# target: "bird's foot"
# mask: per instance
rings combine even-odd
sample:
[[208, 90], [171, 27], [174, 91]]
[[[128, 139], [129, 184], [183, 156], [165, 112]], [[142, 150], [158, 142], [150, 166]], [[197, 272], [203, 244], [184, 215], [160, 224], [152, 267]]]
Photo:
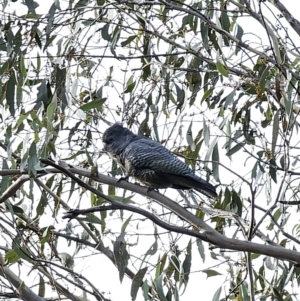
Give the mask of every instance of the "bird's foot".
[[124, 176], [126, 177], [122, 177], [117, 180], [117, 184], [118, 183], [123, 180], [126, 181], [128, 181], [129, 176]]
[[154, 191], [158, 192], [159, 191], [158, 188], [151, 186], [150, 185], [147, 189], [147, 193], [151, 192], [149, 191]]

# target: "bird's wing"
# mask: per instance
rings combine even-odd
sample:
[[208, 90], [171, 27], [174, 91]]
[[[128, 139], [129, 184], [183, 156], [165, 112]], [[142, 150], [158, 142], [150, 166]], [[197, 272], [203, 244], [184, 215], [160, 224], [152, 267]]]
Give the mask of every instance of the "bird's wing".
[[126, 159], [128, 166], [127, 170], [129, 171], [130, 167], [135, 171], [135, 176], [146, 183], [151, 183], [158, 187], [172, 187], [176, 189], [186, 189], [193, 188], [206, 195], [214, 198], [217, 196], [215, 187], [210, 184], [201, 178], [195, 175], [191, 169], [183, 162], [176, 157], [167, 149], [159, 143], [150, 139], [145, 138], [132, 142], [126, 149]]
[[176, 157], [167, 149], [159, 143], [150, 139], [144, 138], [130, 143], [126, 149], [126, 157], [134, 167], [139, 168], [150, 169], [156, 171], [161, 171], [161, 172], [179, 175], [184, 175], [190, 173], [191, 169], [183, 162]]

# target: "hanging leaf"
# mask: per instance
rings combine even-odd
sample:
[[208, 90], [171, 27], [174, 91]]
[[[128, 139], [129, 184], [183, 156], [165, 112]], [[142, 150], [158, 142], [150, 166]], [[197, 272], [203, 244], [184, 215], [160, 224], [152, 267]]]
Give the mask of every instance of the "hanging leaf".
[[119, 271], [119, 276], [120, 282], [122, 282], [125, 272], [125, 270], [128, 264], [129, 256], [128, 252], [126, 248], [126, 244], [124, 240], [125, 234], [125, 232], [122, 232], [117, 238], [113, 245], [114, 250], [114, 254], [117, 267]]
[[93, 109], [97, 109], [101, 112], [103, 108], [103, 105], [107, 99], [108, 98], [102, 98], [104, 99], [100, 99], [94, 100], [92, 101], [82, 105], [81, 107], [80, 105], [80, 109], [85, 112], [88, 111], [89, 111]]
[[217, 69], [221, 75], [228, 77], [228, 73], [229, 75], [228, 71], [224, 65], [219, 61], [217, 61], [216, 65]]
[[210, 130], [205, 121], [205, 119], [203, 119], [203, 131], [204, 141], [206, 146], [209, 146], [210, 138]]
[[6, 88], [6, 98], [7, 104], [9, 108], [10, 113], [14, 118], [15, 114], [15, 81], [14, 76], [12, 73], [7, 83]]
[[194, 141], [193, 137], [192, 136], [192, 122], [191, 122], [187, 131], [186, 137], [189, 147], [190, 145], [191, 151], [194, 151], [196, 147]]
[[209, 98], [212, 94], [212, 93], [214, 90], [215, 89], [211, 88], [207, 90], [204, 94], [201, 100], [201, 103]]
[[220, 158], [219, 160], [219, 156], [218, 143], [216, 143], [213, 149], [212, 156], [212, 167], [214, 179], [218, 182], [220, 182], [219, 173], [219, 163], [218, 165]]
[[141, 287], [143, 283], [143, 279], [147, 271], [147, 267], [143, 267], [145, 268], [140, 269], [135, 275], [132, 282], [131, 289], [131, 297], [133, 301], [136, 300], [137, 293], [139, 288]]
[[164, 301], [168, 301], [168, 300], [165, 295], [163, 289], [163, 274], [161, 275], [157, 278], [155, 282], [157, 290], [160, 300]]
[[239, 143], [237, 144], [229, 150], [228, 150], [226, 154], [227, 156], [231, 156], [235, 153], [239, 151], [240, 149], [244, 147], [245, 143], [246, 142], [241, 142], [243, 143]]
[[276, 145], [278, 137], [279, 131], [279, 111], [277, 111], [274, 116], [273, 126], [272, 133], [272, 157], [275, 158], [275, 153]]
[[189, 276], [192, 262], [192, 251], [191, 253], [192, 247], [191, 241], [190, 239], [187, 247], [186, 250], [186, 256], [182, 265], [183, 274], [183, 278], [185, 283], [185, 288], [187, 285], [189, 280]]
[[215, 270], [211, 269], [206, 269], [201, 271], [207, 275], [207, 278], [217, 276], [222, 275], [222, 274]]
[[33, 141], [29, 149], [28, 167], [28, 173], [31, 175], [36, 176], [37, 174], [36, 165], [39, 161], [38, 156], [37, 158], [37, 154], [36, 143], [34, 142]]
[[121, 46], [124, 47], [129, 44], [138, 37], [136, 36], [138, 35], [131, 35], [133, 36], [129, 36], [125, 41], [121, 42]]
[[202, 259], [203, 263], [205, 262], [205, 251], [202, 241], [203, 240], [197, 239], [196, 242], [198, 249], [198, 251]]
[[222, 289], [222, 287], [220, 287], [215, 293], [213, 297], [212, 301], [220, 301], [220, 297]]
[[276, 163], [274, 159], [271, 159], [270, 161], [269, 172], [272, 179], [276, 184], [277, 182], [277, 175], [276, 177], [277, 170]]
[[121, 231], [121, 233], [125, 232], [126, 229], [131, 220], [132, 216], [131, 214], [126, 220], [122, 226]]

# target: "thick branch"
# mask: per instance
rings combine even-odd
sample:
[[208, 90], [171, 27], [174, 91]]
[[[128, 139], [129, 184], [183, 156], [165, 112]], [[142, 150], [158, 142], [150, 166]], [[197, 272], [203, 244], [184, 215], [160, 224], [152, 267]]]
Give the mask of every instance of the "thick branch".
[[299, 36], [300, 36], [300, 22], [292, 16], [292, 15], [282, 3], [278, 0], [267, 0], [271, 3], [280, 11], [286, 20]]
[[12, 185], [10, 185], [0, 197], [0, 204], [6, 201], [8, 198], [13, 197], [23, 184], [30, 179], [30, 176], [28, 175], [23, 175], [17, 179]]
[[[105, 183], [107, 184], [114, 185], [120, 187], [133, 191], [152, 198], [153, 200], [158, 202], [188, 222], [201, 231], [201, 233], [191, 230], [183, 229], [189, 232], [188, 235], [196, 237], [213, 244], [221, 248], [255, 253], [262, 254], [299, 263], [300, 265], [300, 256], [299, 252], [286, 249], [282, 247], [270, 246], [260, 244], [247, 241], [243, 241], [236, 239], [232, 239], [222, 235], [215, 230], [186, 209], [182, 208], [180, 205], [168, 198], [153, 190], [148, 191], [146, 187], [136, 185], [123, 181], [118, 182], [115, 178], [113, 181], [111, 177], [110, 183]], [[122, 206], [122, 209], [128, 210], [132, 209], [133, 206], [121, 203], [114, 200], [105, 195], [96, 189], [78, 179], [72, 172], [73, 167], [67, 170], [51, 161], [42, 158], [41, 162], [56, 167], [64, 173], [69, 176], [80, 185], [85, 188], [109, 201], [113, 205]], [[91, 178], [91, 173], [88, 172], [90, 176]]]
[[1, 254], [0, 255], [0, 275], [11, 283], [19, 294], [19, 297], [26, 301], [45, 301], [45, 299], [39, 296], [32, 291], [29, 287], [25, 285], [23, 280], [22, 280], [16, 275], [7, 267], [5, 265], [4, 260]]

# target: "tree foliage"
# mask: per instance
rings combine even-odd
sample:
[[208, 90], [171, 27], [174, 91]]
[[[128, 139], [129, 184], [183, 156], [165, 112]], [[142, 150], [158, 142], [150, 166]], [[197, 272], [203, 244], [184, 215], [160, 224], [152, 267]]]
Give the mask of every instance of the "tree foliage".
[[[300, 23], [280, 1], [220, 0], [173, 0], [169, 1], [99, 0], [48, 1], [47, 5], [28, 0], [11, 2], [5, 0], [1, 3], [0, 68], [1, 169], [0, 220], [1, 233], [0, 254], [1, 296], [11, 299], [36, 300], [62, 299], [75, 300], [114, 300], [116, 292], [109, 295], [104, 280], [117, 283], [126, 281], [128, 295], [123, 300], [187, 300], [194, 279], [203, 275], [220, 283], [213, 290], [203, 282], [198, 285], [202, 295], [214, 300], [296, 300], [300, 276], [299, 229], [297, 212], [299, 204], [299, 82], [300, 76], [299, 51]], [[196, 193], [168, 189], [157, 191], [120, 179], [124, 172], [102, 149], [101, 137], [106, 128], [115, 121], [121, 121], [133, 131], [159, 141], [193, 168], [195, 172], [217, 186], [218, 199], [210, 200]], [[99, 279], [92, 276], [85, 264], [97, 266]], [[111, 274], [107, 266], [118, 273]]]

